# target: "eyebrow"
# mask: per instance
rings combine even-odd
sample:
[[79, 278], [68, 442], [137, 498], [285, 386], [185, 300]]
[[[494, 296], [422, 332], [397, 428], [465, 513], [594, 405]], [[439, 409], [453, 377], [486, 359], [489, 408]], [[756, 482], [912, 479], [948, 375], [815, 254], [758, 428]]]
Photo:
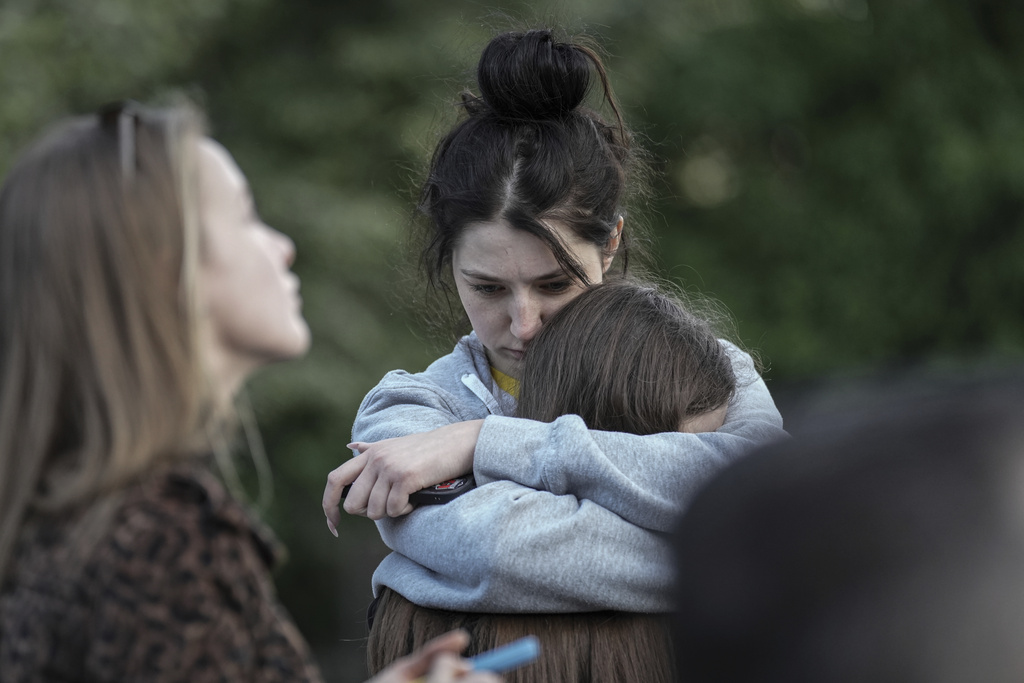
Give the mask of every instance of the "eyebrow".
[[[460, 272], [464, 276], [475, 279], [489, 281], [500, 281], [500, 278], [478, 271], [467, 269], [461, 269]], [[564, 270], [560, 269], [532, 278], [533, 280], [542, 281], [568, 277]]]

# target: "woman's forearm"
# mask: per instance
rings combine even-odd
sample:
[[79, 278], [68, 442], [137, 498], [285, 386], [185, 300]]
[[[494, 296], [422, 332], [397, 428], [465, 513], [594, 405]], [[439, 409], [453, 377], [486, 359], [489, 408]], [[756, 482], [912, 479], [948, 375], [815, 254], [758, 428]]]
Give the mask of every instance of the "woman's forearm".
[[572, 612], [608, 609], [641, 612], [655, 612], [671, 610], [670, 592], [674, 576], [673, 561], [664, 536], [636, 526], [591, 501], [536, 491], [505, 481], [484, 485], [442, 506], [424, 507], [403, 518], [379, 520], [378, 526], [385, 543], [397, 552], [384, 561], [375, 575], [375, 585], [389, 585], [419, 605], [467, 611], [518, 612]]

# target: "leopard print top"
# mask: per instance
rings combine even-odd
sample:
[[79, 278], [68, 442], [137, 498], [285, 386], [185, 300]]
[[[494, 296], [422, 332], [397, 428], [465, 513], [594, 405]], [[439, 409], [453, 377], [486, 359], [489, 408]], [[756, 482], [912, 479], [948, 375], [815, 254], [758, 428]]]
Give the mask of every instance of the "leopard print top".
[[25, 526], [0, 595], [0, 678], [4, 681], [191, 681], [321, 681], [320, 674], [299, 631], [277, 599], [270, 573], [277, 555], [273, 539], [223, 487], [209, 471], [197, 465], [172, 467], [128, 487], [110, 509], [97, 540], [84, 545], [76, 539], [83, 513], [32, 521]]

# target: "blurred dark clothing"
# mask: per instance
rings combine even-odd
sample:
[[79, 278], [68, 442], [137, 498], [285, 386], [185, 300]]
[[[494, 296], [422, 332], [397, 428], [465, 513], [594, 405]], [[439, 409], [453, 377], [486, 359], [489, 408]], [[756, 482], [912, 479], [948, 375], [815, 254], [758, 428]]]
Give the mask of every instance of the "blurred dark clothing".
[[27, 522], [0, 596], [0, 677], [4, 681], [318, 681], [322, 680], [302, 635], [277, 599], [270, 572], [279, 554], [275, 540], [201, 463], [163, 468], [108, 498], [61, 517], [37, 516]]

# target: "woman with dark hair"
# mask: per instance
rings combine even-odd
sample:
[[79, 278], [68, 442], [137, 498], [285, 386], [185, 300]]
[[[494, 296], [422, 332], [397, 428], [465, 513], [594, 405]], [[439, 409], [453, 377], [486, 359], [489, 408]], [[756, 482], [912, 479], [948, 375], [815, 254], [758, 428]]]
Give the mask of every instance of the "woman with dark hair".
[[[295, 254], [292, 241], [259, 220], [245, 178], [227, 151], [204, 134], [199, 115], [191, 108], [147, 109], [127, 102], [65, 123], [31, 147], [14, 166], [0, 191], [0, 669], [4, 681], [73, 680], [106, 681], [321, 681], [304, 639], [277, 599], [270, 574], [279, 549], [267, 530], [231, 495], [211, 469], [210, 456], [229, 437], [233, 398], [249, 375], [266, 364], [302, 356], [310, 341], [291, 267]], [[421, 676], [437, 658], [437, 681], [451, 681], [467, 668], [452, 659], [466, 642], [464, 634], [451, 634], [381, 675], [381, 682], [397, 683]]]
[[[477, 71], [480, 94], [463, 96], [464, 117], [436, 146], [419, 205], [425, 237], [421, 257], [430, 291], [457, 295], [473, 331], [422, 373], [391, 372], [365, 397], [354, 422], [352, 447], [361, 454], [330, 473], [322, 502], [330, 527], [338, 521], [342, 489], [351, 483], [344, 508], [376, 519], [384, 541], [395, 550], [374, 573], [375, 593], [387, 586], [420, 606], [479, 612], [669, 611], [673, 569], [663, 538], [689, 498], [714, 471], [758, 444], [783, 435], [781, 418], [748, 355], [724, 343], [739, 384], [722, 428], [712, 434], [663, 433], [642, 435], [590, 429], [579, 416], [566, 415], [548, 423], [516, 417], [516, 398], [510, 393], [524, 353], [551, 316], [605, 276], [617, 259], [625, 271], [634, 240], [626, 223], [626, 204], [639, 196], [640, 156], [623, 122], [600, 57], [586, 45], [556, 41], [550, 30], [500, 34], [483, 51]], [[409, 495], [420, 488], [472, 471], [480, 487], [453, 504], [410, 512]], [[613, 115], [610, 123], [584, 101], [594, 85]]]
[[[630, 280], [618, 280], [592, 286], [555, 314], [529, 346], [520, 369], [517, 416], [547, 422], [569, 413], [581, 417], [590, 429], [649, 434], [678, 431], [692, 433], [711, 432], [723, 425], [726, 409], [736, 387], [732, 365], [709, 320], [655, 286]], [[674, 681], [669, 635], [665, 615], [609, 611], [556, 614], [503, 614], [450, 611], [417, 606], [385, 585], [381, 588], [369, 644], [370, 670], [376, 670], [439, 633], [458, 627], [470, 632], [473, 649], [487, 649], [506, 641], [532, 634], [541, 640], [540, 661], [508, 678], [517, 681]], [[465, 496], [487, 496], [488, 485]], [[464, 497], [449, 504], [457, 507], [469, 504]]]

